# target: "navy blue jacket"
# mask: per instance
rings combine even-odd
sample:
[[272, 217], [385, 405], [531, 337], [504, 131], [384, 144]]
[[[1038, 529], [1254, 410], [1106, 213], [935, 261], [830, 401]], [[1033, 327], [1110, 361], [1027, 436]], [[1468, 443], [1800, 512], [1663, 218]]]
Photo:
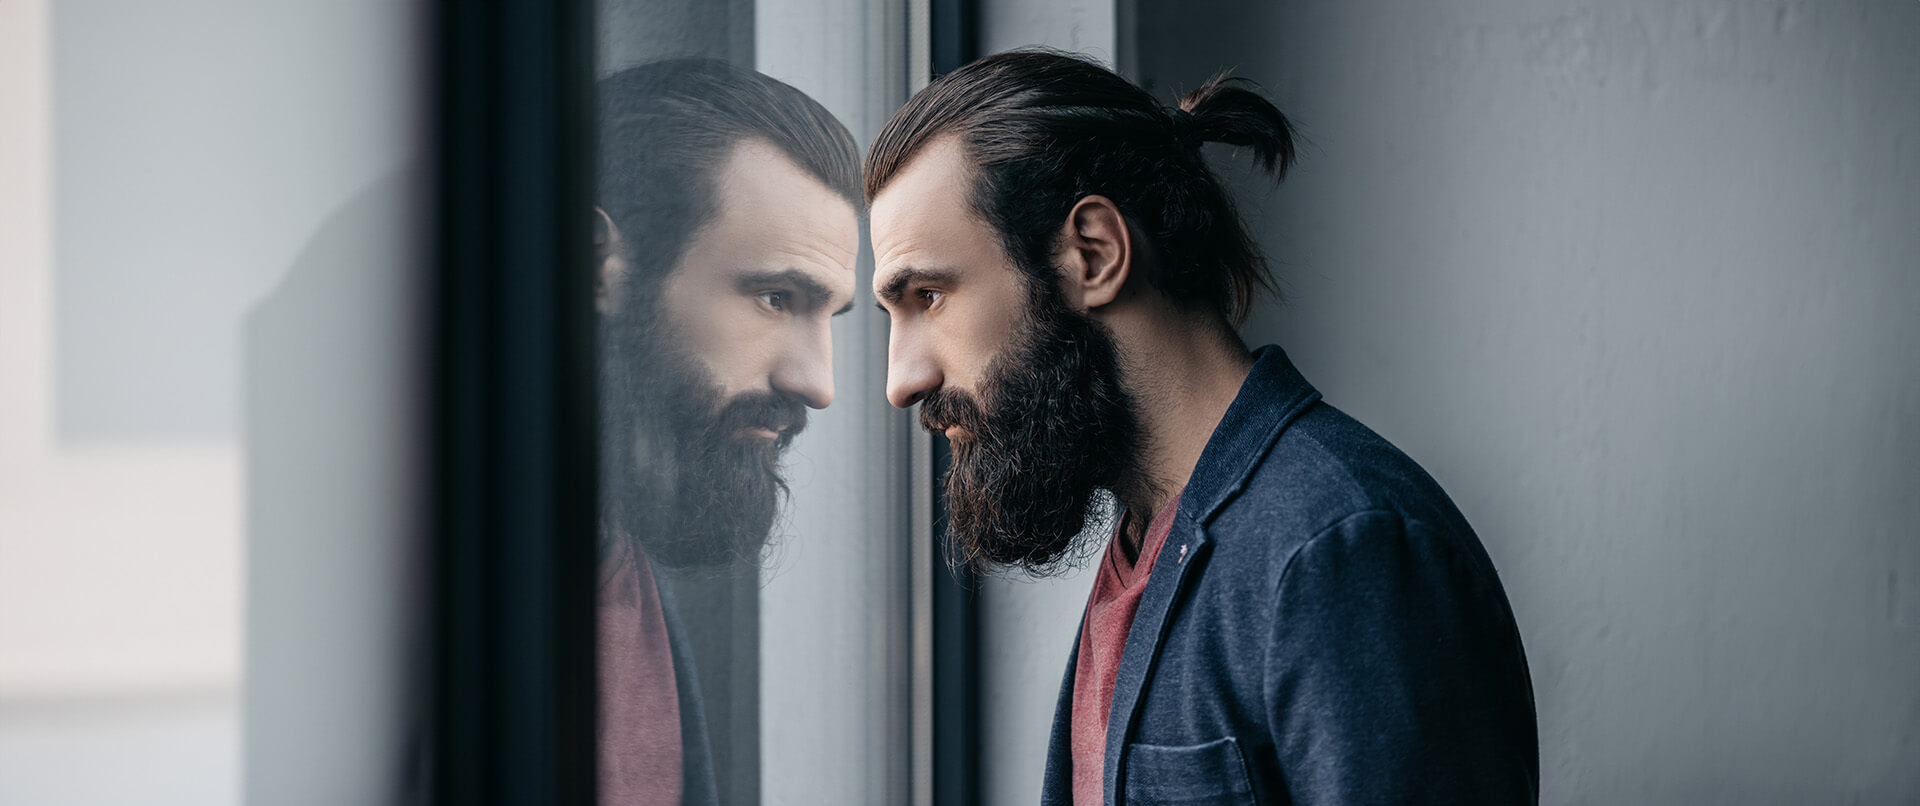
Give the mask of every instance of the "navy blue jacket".
[[[1386, 440], [1323, 401], [1278, 347], [1266, 347], [1212, 436], [1181, 497], [1172, 530], [1153, 568], [1123, 651], [1109, 716], [1103, 777], [1107, 804], [1505, 804], [1538, 802], [1538, 742], [1530, 678], [1514, 617], [1494, 568], [1474, 532], [1434, 480]], [[1042, 803], [1071, 805], [1070, 727], [1076, 646], [1057, 702]]]

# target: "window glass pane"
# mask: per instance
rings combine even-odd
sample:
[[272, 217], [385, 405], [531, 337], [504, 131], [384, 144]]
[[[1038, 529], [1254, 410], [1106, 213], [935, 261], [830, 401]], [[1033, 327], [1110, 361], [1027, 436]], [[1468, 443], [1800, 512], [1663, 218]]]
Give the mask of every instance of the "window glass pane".
[[887, 322], [872, 309], [858, 177], [858, 156], [906, 90], [907, 4], [874, 0], [741, 0], [713, 3], [606, 0], [599, 5], [598, 256], [602, 350], [601, 800], [606, 803], [906, 802], [910, 792], [909, 420], [883, 399]]

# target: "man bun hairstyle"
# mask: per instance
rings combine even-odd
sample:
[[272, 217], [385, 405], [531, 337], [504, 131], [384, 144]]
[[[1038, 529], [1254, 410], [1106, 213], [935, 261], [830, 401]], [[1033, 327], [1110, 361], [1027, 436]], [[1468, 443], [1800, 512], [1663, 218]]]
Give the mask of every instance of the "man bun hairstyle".
[[1214, 312], [1236, 325], [1243, 322], [1257, 292], [1278, 293], [1263, 254], [1248, 234], [1226, 189], [1205, 162], [1200, 146], [1213, 141], [1250, 149], [1259, 168], [1278, 184], [1295, 161], [1293, 126], [1273, 104], [1224, 71], [1181, 98], [1175, 108], [1162, 107], [1150, 94], [1101, 66], [1076, 55], [1046, 49], [1024, 49], [987, 56], [938, 79], [910, 99], [883, 127], [863, 165], [863, 191], [869, 202], [933, 140], [956, 135], [975, 167], [973, 207], [997, 233], [1004, 248], [1034, 283], [1058, 283], [1053, 258], [1062, 224], [1078, 200], [1096, 194], [1110, 198], [1143, 237], [1152, 261], [1151, 284], [1180, 306]]
[[1251, 149], [1263, 172], [1272, 174], [1277, 184], [1296, 160], [1291, 123], [1271, 102], [1245, 86], [1249, 81], [1231, 76], [1229, 71], [1221, 71], [1195, 90], [1184, 95], [1172, 113], [1178, 118], [1183, 118], [1193, 130], [1190, 143], [1218, 142]]

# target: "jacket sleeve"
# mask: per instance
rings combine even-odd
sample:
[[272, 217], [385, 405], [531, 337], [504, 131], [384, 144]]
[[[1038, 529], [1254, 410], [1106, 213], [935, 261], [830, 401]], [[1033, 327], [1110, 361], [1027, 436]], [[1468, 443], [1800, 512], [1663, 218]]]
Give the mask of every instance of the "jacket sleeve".
[[1286, 786], [1295, 804], [1529, 804], [1538, 802], [1538, 754], [1534, 707], [1527, 667], [1512, 613], [1490, 563], [1471, 534], [1451, 535], [1391, 512], [1369, 511], [1351, 515], [1316, 535], [1289, 559], [1278, 581], [1276, 617], [1263, 680], [1269, 724]]

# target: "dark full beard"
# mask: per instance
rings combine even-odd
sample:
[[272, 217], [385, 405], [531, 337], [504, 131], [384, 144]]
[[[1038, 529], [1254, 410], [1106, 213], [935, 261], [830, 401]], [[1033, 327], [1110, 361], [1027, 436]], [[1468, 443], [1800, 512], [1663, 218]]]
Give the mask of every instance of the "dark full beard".
[[[603, 342], [602, 399], [602, 511], [613, 540], [624, 536], [636, 542], [654, 564], [676, 569], [719, 569], [760, 563], [788, 489], [779, 465], [782, 454], [806, 423], [806, 406], [794, 398], [764, 392], [738, 395], [722, 404], [722, 391], [698, 362], [679, 348], [670, 336], [651, 326], [608, 333]], [[781, 433], [774, 439], [741, 436], [742, 428], [766, 427]]]
[[978, 398], [960, 389], [937, 389], [922, 401], [921, 422], [932, 431], [958, 426], [966, 431], [952, 440], [952, 462], [944, 482], [951, 561], [983, 570], [1009, 566], [1040, 575], [1058, 571], [1082, 553], [1081, 537], [1103, 489], [1128, 501], [1144, 483], [1139, 472], [1142, 434], [1132, 400], [1123, 383], [1118, 349], [1104, 327], [1070, 308], [1056, 289], [1034, 282], [1024, 328], [1014, 344], [989, 364]]

